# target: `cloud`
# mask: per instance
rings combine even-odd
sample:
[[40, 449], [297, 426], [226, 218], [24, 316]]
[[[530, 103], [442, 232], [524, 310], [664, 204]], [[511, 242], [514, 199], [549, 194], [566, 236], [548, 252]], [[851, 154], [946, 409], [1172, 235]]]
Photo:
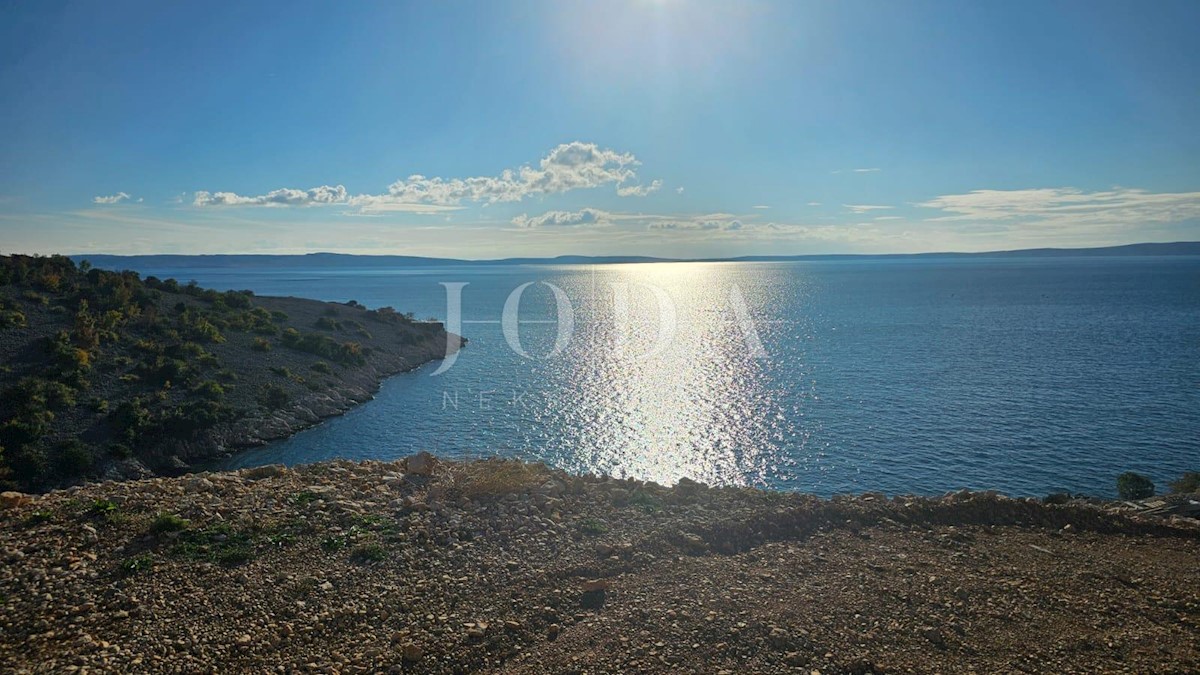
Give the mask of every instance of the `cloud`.
[[654, 180], [648, 185], [639, 185], [624, 187], [618, 187], [617, 194], [622, 197], [631, 196], [643, 197], [658, 191], [662, 186], [662, 180]]
[[[115, 194], [107, 196], [95, 196], [92, 200], [94, 204], [103, 205], [115, 205], [132, 199], [131, 195], [125, 192], [119, 192]], [[139, 199], [136, 201], [140, 202], [143, 200]]]
[[771, 207], [767, 205], [755, 205], [751, 207], [754, 209], [763, 210], [770, 209]]
[[878, 172], [882, 169], [875, 167], [870, 168], [857, 168], [853, 169], [853, 173], [869, 173]]
[[418, 210], [401, 208], [397, 205], [423, 205], [439, 207], [453, 207], [465, 202], [488, 204], [520, 201], [528, 197], [563, 193], [573, 190], [615, 185], [619, 196], [645, 196], [661, 188], [661, 181], [656, 180], [647, 185], [626, 185], [638, 179], [635, 168], [641, 163], [631, 154], [600, 148], [597, 144], [574, 141], [554, 148], [534, 166], [527, 165], [502, 171], [499, 175], [462, 178], [427, 177], [417, 173], [391, 184], [383, 194], [349, 196], [343, 186], [323, 186], [306, 190], [284, 188], [257, 196], [245, 196], [230, 192], [196, 191], [193, 204], [197, 206], [303, 206], [342, 204], [377, 210]]
[[609, 221], [609, 214], [605, 211], [589, 208], [585, 208], [575, 212], [563, 211], [550, 211], [537, 216], [531, 217], [525, 214], [514, 217], [511, 222], [515, 225], [522, 228], [538, 228], [550, 226], [557, 227], [603, 224]]
[[815, 207], [823, 205], [820, 203], [822, 202], [813, 201], [809, 201], [811, 202], [807, 202], [807, 205], [811, 207]]
[[242, 196], [232, 192], [217, 192], [199, 191], [194, 194], [193, 206], [305, 206], [339, 204], [345, 204], [348, 199], [347, 191], [343, 185], [331, 186], [325, 185], [304, 190], [284, 188], [272, 191], [264, 195], [254, 196]]
[[859, 205], [843, 204], [843, 207], [849, 209], [852, 213], [859, 214], [865, 213], [876, 210], [885, 210], [892, 209], [892, 206], [882, 205]]
[[655, 216], [641, 216], [646, 221], [646, 228], [653, 230], [696, 231], [737, 231], [743, 229], [744, 225], [740, 217], [730, 214], [709, 214], [689, 217]]
[[686, 189], [682, 186], [676, 188], [676, 193], [679, 194], [683, 194], [685, 190]]
[[1068, 230], [1135, 227], [1148, 224], [1176, 223], [1200, 218], [1200, 192], [1176, 193], [1155, 193], [1140, 189], [1113, 188], [1107, 191], [1087, 192], [1073, 188], [1042, 188], [1014, 190], [977, 190], [962, 194], [943, 195], [915, 205], [921, 207], [940, 210], [947, 215], [931, 218], [927, 221], [990, 223], [994, 225], [1012, 225], [1027, 228]]

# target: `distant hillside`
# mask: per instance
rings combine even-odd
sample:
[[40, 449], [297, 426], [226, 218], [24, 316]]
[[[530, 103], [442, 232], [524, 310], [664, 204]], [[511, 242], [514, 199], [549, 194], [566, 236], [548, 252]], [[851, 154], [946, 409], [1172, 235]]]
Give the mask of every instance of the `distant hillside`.
[[440, 324], [419, 323], [389, 308], [378, 309], [301, 299], [256, 297], [248, 291], [218, 292], [167, 280], [78, 266], [67, 257], [0, 257], [0, 481], [25, 489], [38, 489], [98, 476], [117, 477], [182, 469], [190, 462], [285, 436], [371, 397], [383, 378], [444, 355], [448, 336]]
[[71, 257], [77, 262], [87, 260], [99, 267], [114, 269], [168, 269], [172, 267], [245, 268], [260, 269], [282, 267], [292, 268], [409, 267], [456, 265], [524, 265], [601, 264], [662, 262], [745, 262], [863, 259], [966, 257], [1071, 257], [1200, 255], [1200, 242], [1177, 242], [1173, 243], [1144, 243], [1098, 248], [1042, 248], [974, 253], [944, 252], [906, 254], [832, 254], [810, 255], [764, 255], [721, 258], [679, 259], [642, 256], [597, 256], [569, 255], [547, 258], [530, 257], [477, 260], [388, 255], [361, 255], [326, 253], [295, 255], [145, 255], [126, 256], [106, 255], [76, 255]]

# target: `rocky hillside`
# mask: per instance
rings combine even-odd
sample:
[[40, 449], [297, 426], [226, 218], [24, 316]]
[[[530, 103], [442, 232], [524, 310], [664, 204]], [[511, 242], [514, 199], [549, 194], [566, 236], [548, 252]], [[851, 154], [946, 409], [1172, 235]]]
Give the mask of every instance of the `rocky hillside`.
[[285, 436], [371, 397], [383, 378], [440, 357], [460, 344], [458, 336], [448, 336], [440, 324], [420, 323], [387, 307], [371, 311], [361, 306], [291, 298], [256, 297], [249, 291], [218, 292], [129, 272], [104, 271], [60, 257], [0, 256], [0, 482], [29, 491], [100, 477], [126, 477], [184, 470], [194, 461]]
[[336, 463], [94, 484], [33, 497], [9, 493], [0, 502], [0, 662], [10, 672], [205, 672], [278, 672], [723, 673], [1200, 672], [1200, 529], [1189, 519], [1146, 519], [1087, 504], [1053, 504], [966, 492], [937, 499], [872, 495], [833, 500], [736, 488], [712, 489], [686, 480], [675, 487], [558, 472], [512, 461], [444, 463], [420, 454], [396, 463]]

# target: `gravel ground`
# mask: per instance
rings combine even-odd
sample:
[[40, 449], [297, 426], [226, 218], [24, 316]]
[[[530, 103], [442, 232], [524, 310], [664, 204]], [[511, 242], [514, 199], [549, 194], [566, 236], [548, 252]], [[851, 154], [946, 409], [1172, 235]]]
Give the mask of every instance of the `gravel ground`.
[[239, 672], [748, 672], [1200, 672], [1200, 530], [1192, 520], [1141, 519], [1092, 505], [1049, 505], [984, 493], [958, 493], [938, 499], [868, 495], [830, 500], [745, 489], [712, 489], [686, 481], [674, 487], [573, 475], [516, 462], [447, 463], [422, 455], [396, 463], [348, 462], [95, 484], [34, 496], [5, 493], [0, 514], [0, 601], [0, 671]]

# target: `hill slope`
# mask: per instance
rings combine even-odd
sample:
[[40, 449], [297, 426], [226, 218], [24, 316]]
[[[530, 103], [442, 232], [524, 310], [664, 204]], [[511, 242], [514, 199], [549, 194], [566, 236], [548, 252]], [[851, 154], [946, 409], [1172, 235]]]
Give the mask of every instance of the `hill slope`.
[[934, 499], [873, 495], [829, 500], [737, 488], [712, 489], [686, 481], [673, 488], [635, 481], [573, 475], [510, 461], [451, 463], [425, 457], [387, 464], [346, 462], [89, 485], [28, 499], [8, 494], [9, 511], [0, 510], [0, 570], [0, 661], [16, 672], [57, 671], [76, 666], [107, 672], [258, 672], [599, 673], [604, 672], [731, 673], [1197, 672], [1200, 667], [1200, 532], [1193, 523], [1141, 519], [1085, 505], [1050, 505], [975, 492]]
[[371, 397], [383, 378], [440, 357], [460, 343], [439, 324], [419, 323], [388, 308], [370, 311], [360, 306], [291, 298], [254, 297], [250, 292], [217, 292], [125, 272], [80, 268], [67, 257], [0, 256], [0, 479], [27, 491], [97, 477], [124, 477], [179, 470], [190, 462], [285, 436]]

